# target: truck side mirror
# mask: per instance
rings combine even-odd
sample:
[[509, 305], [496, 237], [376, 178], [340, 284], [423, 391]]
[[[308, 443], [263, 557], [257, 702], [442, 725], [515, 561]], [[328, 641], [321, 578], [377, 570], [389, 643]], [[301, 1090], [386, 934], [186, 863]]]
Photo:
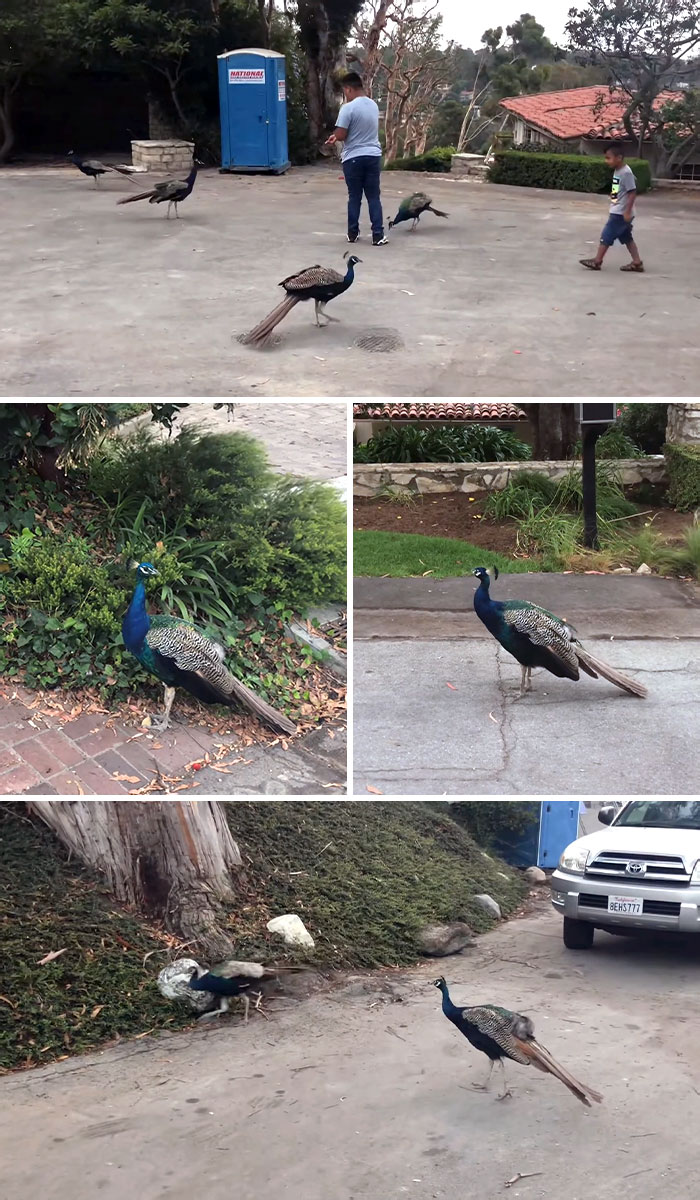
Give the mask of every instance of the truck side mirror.
[[598, 821], [605, 825], [611, 825], [615, 816], [615, 808], [612, 806], [605, 806], [600, 809], [598, 813]]

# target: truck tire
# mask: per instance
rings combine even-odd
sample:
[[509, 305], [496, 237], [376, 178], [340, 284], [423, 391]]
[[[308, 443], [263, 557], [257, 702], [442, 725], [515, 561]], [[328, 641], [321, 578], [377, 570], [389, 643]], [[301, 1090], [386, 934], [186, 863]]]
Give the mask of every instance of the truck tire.
[[594, 927], [591, 923], [570, 918], [563, 917], [563, 940], [566, 948], [576, 950], [586, 950], [592, 948], [594, 939]]

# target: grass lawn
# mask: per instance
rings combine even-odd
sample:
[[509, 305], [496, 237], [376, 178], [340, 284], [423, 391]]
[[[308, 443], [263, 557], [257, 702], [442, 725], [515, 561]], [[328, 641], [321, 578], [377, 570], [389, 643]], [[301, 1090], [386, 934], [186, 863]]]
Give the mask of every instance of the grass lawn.
[[434, 578], [461, 576], [479, 566], [494, 566], [507, 573], [522, 573], [543, 569], [537, 558], [514, 559], [453, 538], [433, 537], [417, 534], [407, 534], [373, 531], [356, 531], [354, 535], [354, 576], [382, 576], [401, 577], [422, 576], [430, 572]]

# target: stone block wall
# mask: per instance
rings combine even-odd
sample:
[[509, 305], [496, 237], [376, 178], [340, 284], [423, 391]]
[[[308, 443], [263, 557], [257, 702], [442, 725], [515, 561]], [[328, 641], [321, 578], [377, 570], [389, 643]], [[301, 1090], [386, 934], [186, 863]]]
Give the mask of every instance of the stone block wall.
[[[362, 497], [376, 496], [387, 488], [420, 494], [459, 492], [473, 493], [504, 489], [514, 472], [523, 470], [540, 472], [555, 480], [559, 480], [568, 474], [572, 466], [571, 461], [477, 463], [355, 464], [353, 474], [353, 494]], [[614, 466], [624, 485], [630, 485], [644, 481], [660, 484], [666, 480], [664, 456], [651, 456], [646, 459], [615, 460]]]
[[192, 165], [194, 147], [192, 143], [177, 139], [163, 139], [161, 140], [144, 140], [132, 141], [132, 164], [145, 170], [165, 174], [188, 174]]
[[485, 156], [465, 153], [459, 153], [452, 155], [450, 175], [458, 179], [486, 180], [488, 176], [488, 169], [484, 161]]

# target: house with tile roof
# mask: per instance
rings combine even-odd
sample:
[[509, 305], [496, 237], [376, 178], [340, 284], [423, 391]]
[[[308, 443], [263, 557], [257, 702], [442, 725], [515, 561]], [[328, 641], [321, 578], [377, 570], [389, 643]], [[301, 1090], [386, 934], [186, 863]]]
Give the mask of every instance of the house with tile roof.
[[475, 423], [496, 425], [501, 428], [517, 429], [518, 437], [525, 441], [531, 441], [529, 418], [524, 410], [514, 403], [469, 402], [446, 400], [444, 401], [360, 402], [353, 404], [353, 414], [355, 429], [355, 441], [360, 444], [366, 443], [373, 436], [389, 424], [411, 424], [427, 427], [439, 424], [454, 424]]
[[[630, 158], [639, 156], [638, 143], [629, 139], [622, 120], [628, 98], [620, 89], [612, 92], [607, 86], [594, 85], [561, 91], [524, 95], [502, 99], [500, 106], [508, 115], [514, 146], [539, 146], [546, 149], [582, 154], [599, 155], [603, 153], [606, 143], [613, 139], [622, 141]], [[675, 174], [678, 179], [700, 180], [700, 149], [689, 160], [678, 166]], [[660, 108], [669, 102], [683, 99], [681, 91], [665, 91], [657, 98], [656, 107]], [[642, 147], [642, 156], [653, 162], [653, 146], [648, 138]]]

